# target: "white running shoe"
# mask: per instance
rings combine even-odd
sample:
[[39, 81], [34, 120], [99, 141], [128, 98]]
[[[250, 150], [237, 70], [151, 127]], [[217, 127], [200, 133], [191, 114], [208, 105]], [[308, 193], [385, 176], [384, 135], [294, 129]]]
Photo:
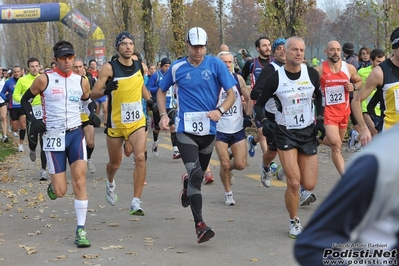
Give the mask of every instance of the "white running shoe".
[[276, 172], [274, 174], [278, 180], [283, 180], [283, 178], [285, 175], [284, 170], [281, 164], [277, 167], [277, 168]]
[[294, 217], [294, 219], [292, 220], [290, 220], [289, 229], [289, 236], [294, 239], [296, 239], [298, 235], [302, 234], [303, 228], [301, 225], [300, 221], [298, 217]]
[[106, 180], [106, 199], [108, 203], [112, 206], [115, 206], [118, 201], [118, 197], [116, 193], [115, 192], [115, 179], [114, 181], [114, 185], [112, 186]]
[[271, 183], [271, 179], [273, 174], [272, 174], [270, 166], [267, 172], [266, 169], [265, 171], [263, 164], [263, 162], [261, 162], [260, 165], [261, 172], [260, 177], [261, 183], [262, 181], [263, 186], [268, 187], [270, 187]]
[[145, 214], [140, 205], [141, 201], [135, 201], [133, 202], [132, 202], [129, 213], [131, 215], [141, 216], [145, 216]]
[[18, 151], [19, 152], [24, 152], [24, 149], [22, 144], [19, 144]]
[[40, 181], [44, 181], [48, 180], [48, 175], [46, 170], [42, 169], [40, 173]]
[[230, 179], [230, 185], [232, 186], [234, 183], [235, 177], [231, 170], [229, 171]]
[[157, 157], [159, 155], [158, 146], [158, 142], [154, 142], [152, 148], [152, 153], [154, 157]]
[[235, 204], [235, 200], [233, 198], [233, 194], [227, 194], [229, 195], [225, 195], [225, 205], [228, 206], [234, 206]]
[[302, 190], [300, 194], [300, 206], [306, 206], [316, 201], [316, 197], [315, 194], [310, 191], [306, 190]]
[[30, 150], [29, 155], [31, 161], [34, 162], [36, 161], [36, 150], [34, 151]]
[[96, 171], [96, 169], [91, 159], [88, 159], [87, 162], [87, 167], [88, 171], [92, 174]]

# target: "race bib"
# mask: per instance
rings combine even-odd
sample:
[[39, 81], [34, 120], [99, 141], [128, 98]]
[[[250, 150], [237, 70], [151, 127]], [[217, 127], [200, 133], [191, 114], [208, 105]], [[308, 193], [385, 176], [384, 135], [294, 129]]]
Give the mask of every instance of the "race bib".
[[121, 122], [127, 124], [136, 122], [143, 118], [143, 110], [141, 102], [133, 102], [131, 103], [122, 103], [121, 106]]
[[43, 135], [43, 150], [46, 151], [64, 151], [65, 149], [65, 130], [49, 130], [51, 131], [46, 131]]
[[394, 90], [395, 104], [395, 108], [397, 115], [399, 112], [399, 89], [395, 89], [397, 90]]
[[36, 119], [42, 119], [43, 117], [43, 110], [41, 105], [35, 105], [33, 106], [32, 107], [33, 115], [34, 115]]
[[185, 132], [197, 135], [208, 135], [210, 132], [210, 118], [206, 116], [208, 112], [188, 112], [184, 113], [184, 126]]
[[298, 104], [294, 105], [291, 105], [284, 108], [285, 112], [286, 126], [287, 129], [298, 129], [303, 128], [309, 125], [310, 124], [309, 117], [309, 112], [310, 112], [308, 104]]
[[334, 105], [338, 104], [345, 103], [345, 90], [343, 85], [339, 85], [341, 86], [326, 87], [325, 92], [326, 90], [326, 105]]

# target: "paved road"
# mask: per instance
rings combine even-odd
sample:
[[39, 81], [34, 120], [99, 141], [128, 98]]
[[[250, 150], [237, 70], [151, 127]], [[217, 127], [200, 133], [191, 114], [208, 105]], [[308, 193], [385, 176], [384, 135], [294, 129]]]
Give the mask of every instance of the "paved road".
[[[101, 129], [96, 129], [96, 147], [92, 158], [98, 171], [87, 176], [87, 183], [89, 195], [89, 212], [87, 217], [86, 228], [92, 244], [91, 248], [79, 249], [73, 243], [76, 223], [73, 205], [73, 196], [71, 184], [66, 197], [51, 202], [45, 191], [49, 181], [39, 182], [39, 162], [31, 163], [27, 152], [20, 153], [15, 161], [9, 163], [10, 169], [1, 162], [0, 205], [0, 265], [160, 265], [272, 265], [288, 266], [296, 265], [292, 250], [294, 241], [288, 237], [288, 217], [284, 203], [285, 183], [274, 180], [271, 188], [264, 188], [259, 181], [260, 148], [256, 149], [257, 154], [248, 160], [248, 167], [242, 171], [235, 171], [235, 181], [233, 189], [236, 206], [225, 206], [223, 188], [219, 178], [212, 185], [203, 186], [203, 212], [206, 223], [215, 229], [216, 235], [211, 241], [197, 245], [191, 211], [182, 207], [178, 199], [182, 187], [180, 179], [184, 169], [181, 160], [172, 160], [172, 154], [169, 135], [163, 132], [160, 136], [160, 153], [158, 157], [152, 157], [151, 152], [152, 140], [148, 139], [147, 146], [149, 153], [148, 162], [147, 183], [142, 196], [142, 206], [146, 214], [143, 218], [128, 215], [133, 190], [132, 173], [134, 168], [131, 158], [124, 158], [116, 177], [116, 191], [119, 197], [118, 205], [112, 207], [105, 201], [105, 165], [108, 159], [104, 135]], [[338, 175], [331, 161], [329, 149], [321, 147], [319, 154], [320, 161], [319, 182], [315, 190], [318, 200], [312, 205], [300, 208], [299, 216], [304, 226], [338, 179]], [[214, 151], [211, 163], [211, 168], [216, 177], [219, 167], [217, 157]]]

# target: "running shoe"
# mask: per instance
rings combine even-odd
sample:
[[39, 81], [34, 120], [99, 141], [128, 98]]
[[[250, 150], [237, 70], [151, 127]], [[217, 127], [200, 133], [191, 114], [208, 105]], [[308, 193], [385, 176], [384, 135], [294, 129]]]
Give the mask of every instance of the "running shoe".
[[203, 221], [197, 223], [196, 227], [197, 241], [198, 243], [202, 243], [208, 241], [213, 237], [214, 237], [215, 233], [212, 228], [207, 226]]
[[23, 144], [19, 144], [18, 151], [19, 152], [24, 152]]
[[254, 139], [254, 138], [251, 134], [250, 137], [249, 135], [247, 139], [248, 147], [248, 152], [250, 157], [254, 157], [255, 153], [255, 149], [256, 145], [253, 145], [252, 142]]
[[158, 146], [158, 142], [154, 142], [152, 148], [152, 153], [154, 157], [157, 157], [159, 155]]
[[179, 151], [178, 150], [174, 150], [173, 153], [173, 157], [171, 158], [176, 159], [180, 159], [181, 157], [181, 155]]
[[36, 150], [32, 151], [33, 150], [30, 150], [29, 155], [31, 161], [34, 162], [36, 161]]
[[213, 183], [214, 181], [213, 175], [211, 171], [207, 172], [206, 171], [204, 178], [204, 183], [205, 185]]
[[55, 194], [53, 190], [53, 186], [52, 183], [50, 183], [47, 188], [47, 193], [50, 199], [53, 200], [57, 199], [57, 195]]
[[300, 194], [300, 206], [306, 206], [311, 204], [309, 203], [312, 203], [316, 201], [316, 197], [315, 194], [310, 191], [306, 190], [302, 190]]
[[303, 228], [301, 225], [300, 221], [298, 217], [294, 217], [294, 219], [292, 220], [290, 220], [289, 229], [289, 236], [294, 239], [296, 239], [298, 235], [302, 234]]
[[355, 146], [357, 142], [356, 137], [357, 139], [358, 133], [357, 131], [352, 129], [349, 133], [348, 147], [349, 151], [353, 151], [355, 150]]
[[108, 184], [110, 183], [106, 181], [106, 199], [108, 203], [112, 206], [115, 206], [118, 201], [118, 197], [116, 193], [115, 192], [115, 185]]
[[233, 198], [233, 194], [228, 194], [226, 195], [225, 196], [225, 205], [228, 206], [234, 206], [235, 204], [235, 200]]
[[234, 156], [233, 155], [231, 148], [228, 148], [229, 161], [230, 160], [232, 160]]
[[229, 171], [230, 179], [230, 185], [233, 185], [234, 183], [235, 177], [233, 173], [232, 174], [232, 170]]
[[3, 136], [3, 142], [5, 143], [9, 142], [9, 140], [7, 136], [5, 136], [7, 135]]
[[91, 245], [88, 239], [87, 238], [87, 233], [85, 229], [81, 228], [79, 228], [76, 234], [74, 243], [78, 246], [76, 247], [90, 247]]
[[87, 162], [87, 167], [88, 171], [92, 174], [96, 171], [96, 169], [91, 159], [88, 159]]
[[189, 198], [187, 194], [188, 178], [188, 174], [183, 174], [181, 180], [183, 184], [183, 188], [180, 194], [180, 199], [181, 203], [184, 208], [188, 207], [190, 205]]
[[141, 201], [136, 201], [132, 202], [132, 205], [131, 205], [129, 214], [132, 215], [140, 216], [144, 216], [145, 214], [141, 207], [140, 206]]
[[278, 167], [276, 163], [275, 162], [271, 162], [269, 166], [269, 168], [270, 168], [273, 175], [275, 175], [276, 172]]
[[281, 164], [277, 167], [277, 169], [275, 173], [276, 178], [279, 180], [283, 180], [283, 178], [285, 175], [284, 170]]
[[44, 181], [48, 180], [48, 176], [46, 170], [42, 169], [40, 173], [40, 181]]
[[271, 169], [269, 166], [268, 170], [265, 170], [263, 163], [262, 161], [260, 164], [261, 173], [260, 176], [260, 180], [264, 187], [270, 187], [271, 183], [271, 179], [273, 175], [271, 171]]

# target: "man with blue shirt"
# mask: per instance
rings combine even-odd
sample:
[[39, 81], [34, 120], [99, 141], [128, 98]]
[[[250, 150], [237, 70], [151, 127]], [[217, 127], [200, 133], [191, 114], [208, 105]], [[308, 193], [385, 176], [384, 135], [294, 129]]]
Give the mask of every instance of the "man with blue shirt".
[[[173, 62], [169, 70], [165, 75], [159, 85], [160, 89], [157, 93], [157, 99], [161, 120], [159, 125], [162, 130], [169, 130], [169, 118], [166, 112], [166, 93], [172, 85], [176, 85], [177, 107], [175, 120], [176, 132], [176, 140], [187, 174], [182, 176], [183, 188], [181, 195], [181, 200], [183, 207], [191, 206], [194, 219], [198, 244], [207, 241], [215, 235], [214, 231], [204, 223], [202, 215], [202, 204], [201, 185], [204, 173], [209, 163], [215, 143], [216, 123], [233, 104], [235, 100], [234, 87], [236, 82], [222, 61], [218, 58], [205, 55], [207, 50], [207, 35], [204, 29], [197, 27], [190, 29], [186, 37], [187, 56]], [[217, 106], [219, 94], [222, 87], [226, 90], [226, 99], [221, 105]]]
[[[173, 147], [173, 159], [180, 159], [180, 154], [175, 142], [176, 134], [174, 126], [174, 116], [176, 105], [174, 94], [174, 87], [172, 84], [166, 94], [166, 108], [169, 118], [171, 119], [170, 124], [171, 140]], [[160, 69], [150, 76], [148, 89], [149, 89], [154, 100], [156, 100], [157, 93], [159, 86], [159, 84], [165, 74], [168, 70], [171, 64], [171, 60], [165, 56], [161, 61]], [[154, 156], [158, 156], [158, 138], [160, 129], [159, 124], [160, 120], [159, 111], [153, 113], [154, 126], [153, 133], [153, 141], [152, 152]]]

